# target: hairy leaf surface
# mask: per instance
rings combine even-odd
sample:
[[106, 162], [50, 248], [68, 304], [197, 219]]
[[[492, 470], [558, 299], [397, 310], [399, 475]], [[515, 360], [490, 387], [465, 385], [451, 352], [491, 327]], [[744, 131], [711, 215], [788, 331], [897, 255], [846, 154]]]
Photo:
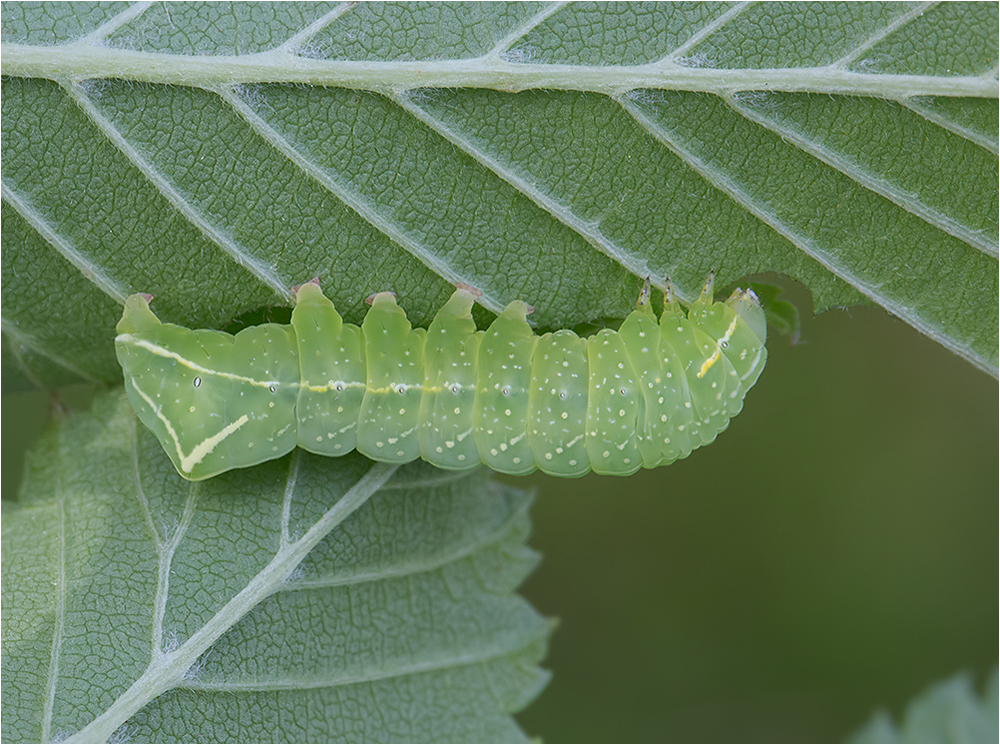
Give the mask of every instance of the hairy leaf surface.
[[425, 325], [458, 280], [481, 288], [483, 307], [493, 312], [515, 298], [533, 304], [540, 328], [625, 316], [645, 275], [661, 286], [669, 275], [688, 300], [713, 266], [724, 284], [769, 269], [805, 282], [819, 308], [875, 302], [995, 376], [997, 368], [997, 4], [990, 3], [904, 4], [539, 3], [441, 4], [11, 4], [3, 6], [3, 377], [5, 390], [85, 379], [118, 380], [110, 334], [123, 298], [132, 291], [152, 292], [161, 317], [193, 327], [219, 327], [252, 308], [290, 303], [289, 287], [316, 275], [352, 323], [360, 320], [364, 296], [394, 289], [417, 325]]
[[422, 465], [397, 469], [356, 457], [332, 459], [301, 454], [198, 484], [180, 480], [151, 435], [136, 420], [122, 391], [100, 397], [92, 414], [75, 414], [49, 434], [35, 452], [19, 506], [3, 516], [3, 740], [99, 742], [111, 737], [144, 741], [519, 741], [525, 738], [509, 714], [528, 704], [548, 679], [539, 667], [550, 625], [513, 592], [538, 559], [526, 545], [529, 497], [522, 491], [488, 482], [482, 470], [455, 476]]

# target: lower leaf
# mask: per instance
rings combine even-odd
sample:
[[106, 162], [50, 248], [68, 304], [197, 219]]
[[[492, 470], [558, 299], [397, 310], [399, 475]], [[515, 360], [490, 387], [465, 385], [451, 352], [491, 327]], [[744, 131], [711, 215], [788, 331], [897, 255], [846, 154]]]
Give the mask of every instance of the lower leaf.
[[20, 501], [3, 522], [3, 740], [12, 741], [137, 739], [160, 741], [508, 741], [525, 739], [510, 714], [528, 704], [548, 680], [539, 665], [551, 625], [513, 592], [539, 558], [527, 547], [529, 495], [490, 481], [482, 470], [456, 475], [419, 464], [398, 468], [357, 457], [325, 458], [302, 453], [196, 484], [180, 479], [146, 428], [139, 427], [123, 394], [117, 390], [98, 399], [92, 413], [72, 415], [46, 435], [33, 454]]

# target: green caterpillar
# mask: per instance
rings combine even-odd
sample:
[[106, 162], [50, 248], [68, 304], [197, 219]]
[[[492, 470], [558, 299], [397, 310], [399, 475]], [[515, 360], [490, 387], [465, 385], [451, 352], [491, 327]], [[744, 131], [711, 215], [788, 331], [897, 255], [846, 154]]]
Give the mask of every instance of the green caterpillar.
[[668, 464], [713, 441], [735, 415], [766, 363], [766, 321], [754, 292], [738, 290], [725, 302], [713, 302], [711, 276], [699, 298], [686, 314], [668, 287], [659, 323], [650, 305], [647, 279], [636, 308], [617, 331], [605, 330], [585, 339], [568, 330], [536, 336], [525, 319], [530, 307], [513, 301], [486, 331], [477, 331], [470, 312], [478, 292], [461, 284], [427, 329], [413, 329], [392, 293], [376, 293], [361, 327], [344, 323], [315, 280], [295, 288], [296, 302], [290, 325], [266, 324], [231, 334], [161, 323], [149, 308], [150, 295], [128, 297], [115, 344], [129, 398], [141, 421], [154, 432], [181, 475], [194, 481], [282, 456], [297, 446], [314, 453], [339, 457], [355, 449], [377, 461], [404, 463], [421, 458], [442, 469], [470, 469], [482, 463], [505, 474], [526, 474], [538, 468], [550, 475], [577, 477], [593, 470], [599, 474], [628, 475], [641, 468]]

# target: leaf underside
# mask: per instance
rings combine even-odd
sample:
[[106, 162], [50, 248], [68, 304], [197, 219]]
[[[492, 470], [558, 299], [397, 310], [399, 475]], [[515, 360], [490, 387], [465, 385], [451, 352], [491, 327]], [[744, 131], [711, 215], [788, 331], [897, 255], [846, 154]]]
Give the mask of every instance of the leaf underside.
[[316, 275], [350, 322], [360, 321], [366, 295], [395, 290], [415, 325], [426, 325], [458, 280], [483, 290], [480, 325], [513, 298], [531, 303], [539, 328], [562, 327], [628, 313], [644, 275], [662, 287], [668, 275], [689, 300], [712, 267], [723, 286], [751, 274], [773, 270], [806, 283], [818, 308], [875, 302], [995, 376], [997, 368], [997, 4], [891, 4], [299, 4], [3, 4], [3, 383], [5, 391], [85, 380], [120, 381], [111, 340], [123, 297], [136, 290], [153, 293], [160, 317], [189, 326], [219, 328], [244, 311], [290, 303], [289, 287]]
[[538, 560], [527, 546], [529, 496], [523, 491], [489, 482], [483, 470], [458, 475], [419, 465], [402, 468], [369, 499], [364, 498], [296, 564], [295, 554], [332, 508], [351, 498], [373, 469], [393, 469], [359, 457], [325, 458], [302, 453], [196, 484], [179, 478], [150, 433], [138, 424], [121, 390], [99, 397], [92, 414], [76, 414], [48, 434], [34, 452], [20, 503], [3, 520], [3, 741], [132, 739], [142, 741], [521, 741], [525, 737], [509, 714], [525, 706], [548, 680], [538, 667], [551, 626], [513, 591]]
[[1000, 732], [998, 724], [998, 682], [997, 671], [995, 668], [986, 685], [982, 696], [976, 695], [970, 674], [962, 673], [950, 679], [936, 683], [909, 704], [900, 722], [896, 724], [887, 712], [878, 713], [860, 730], [853, 735], [851, 741], [857, 743], [990, 743], [997, 742]]

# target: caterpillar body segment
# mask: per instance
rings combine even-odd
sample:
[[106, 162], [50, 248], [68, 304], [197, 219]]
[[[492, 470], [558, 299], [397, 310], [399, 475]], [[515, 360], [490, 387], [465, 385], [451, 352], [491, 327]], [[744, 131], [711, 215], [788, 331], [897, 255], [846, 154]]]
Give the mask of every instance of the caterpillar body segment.
[[739, 411], [766, 362], [764, 313], [752, 291], [738, 291], [723, 303], [711, 298], [711, 278], [701, 296], [686, 312], [668, 290], [659, 320], [651, 309], [647, 279], [636, 308], [617, 331], [605, 330], [583, 340], [569, 330], [536, 336], [525, 319], [531, 308], [521, 301], [512, 302], [487, 330], [477, 330], [470, 313], [478, 292], [461, 284], [427, 329], [413, 329], [392, 293], [375, 294], [361, 327], [345, 323], [314, 280], [295, 288], [297, 302], [289, 325], [265, 324], [231, 335], [161, 323], [149, 308], [149, 295], [129, 296], [115, 343], [129, 398], [141, 421], [155, 433], [181, 475], [194, 481], [282, 456], [297, 446], [318, 454], [338, 457], [356, 449], [374, 460], [402, 463], [421, 458], [441, 468], [463, 470], [483, 463], [500, 472], [518, 475], [539, 469], [551, 475], [574, 477], [590, 472], [620, 476], [672, 462], [713, 441]]
[[521, 301], [513, 301], [500, 315], [485, 332], [481, 341], [477, 363], [477, 394], [474, 413], [475, 437], [479, 455], [483, 462], [495, 470], [514, 475], [528, 474], [536, 469], [535, 459], [527, 436], [529, 401], [532, 379], [532, 360], [538, 339], [527, 322], [528, 306]]
[[365, 355], [365, 340], [359, 327], [344, 323], [329, 301], [323, 296], [318, 283], [309, 282], [296, 289], [297, 303], [293, 311], [291, 327], [296, 338], [297, 348], [305, 351], [298, 355], [300, 375], [296, 408], [297, 440], [300, 447], [317, 454], [335, 456], [350, 452], [357, 447], [359, 413], [367, 386]]
[[424, 388], [424, 355], [426, 332], [422, 329], [413, 329], [392, 293], [379, 293], [373, 297], [370, 310], [365, 317], [361, 329], [364, 339], [367, 384], [360, 409], [358, 429], [358, 450], [369, 458], [389, 463], [407, 463], [420, 457], [419, 429], [421, 404]]
[[437, 466], [448, 469], [463, 469], [480, 462], [474, 424], [477, 383], [478, 355], [483, 332], [477, 331], [470, 312], [478, 293], [465, 286], [460, 286], [433, 320], [427, 332], [428, 342], [424, 349], [425, 369], [424, 388], [421, 402], [419, 438], [421, 458]]

